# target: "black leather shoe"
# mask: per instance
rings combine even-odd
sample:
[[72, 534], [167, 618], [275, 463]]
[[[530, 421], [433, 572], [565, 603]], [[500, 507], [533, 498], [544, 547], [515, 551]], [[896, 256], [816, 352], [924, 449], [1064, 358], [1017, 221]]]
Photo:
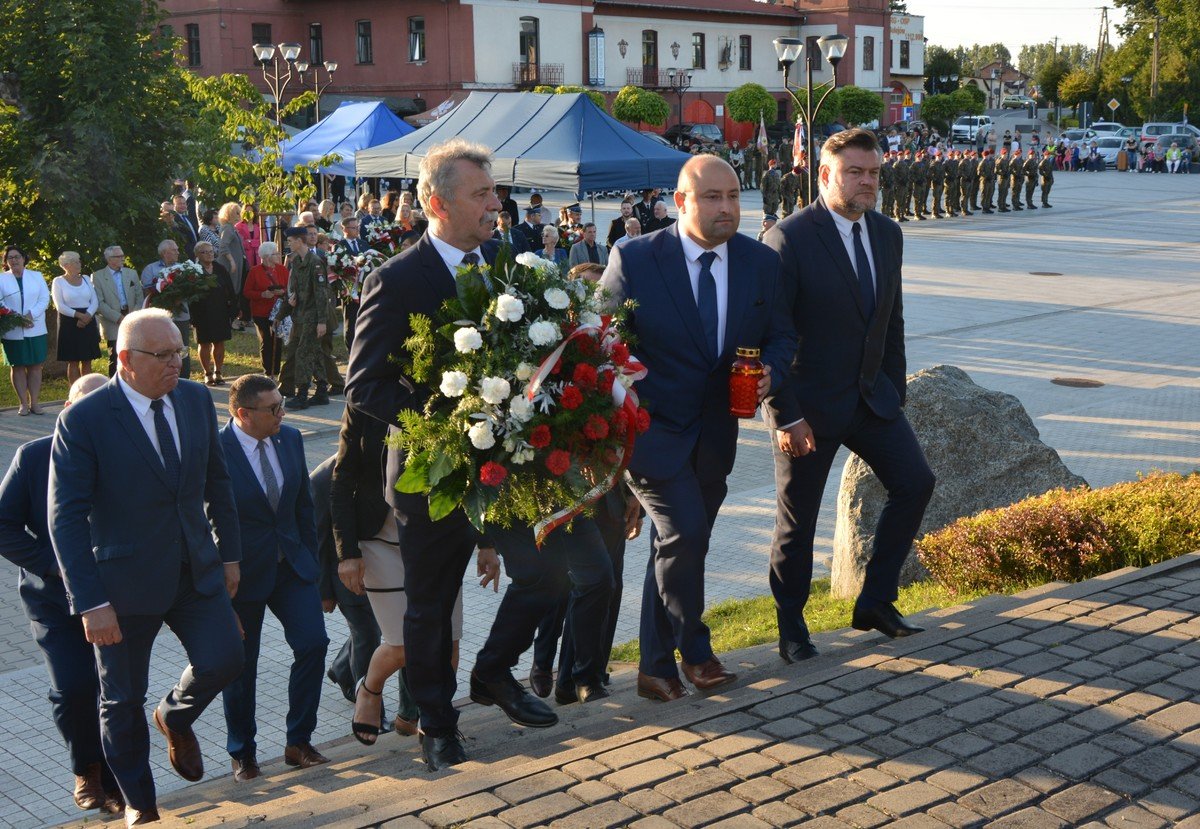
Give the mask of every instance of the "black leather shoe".
[[584, 703], [610, 697], [610, 693], [601, 681], [593, 684], [578, 684], [568, 687], [556, 685], [554, 689], [555, 700], [558, 704], [565, 705], [577, 702]]
[[800, 642], [788, 641], [781, 639], [779, 643], [779, 653], [782, 659], [789, 664], [810, 659], [817, 656], [818, 652], [809, 639]]
[[252, 756], [244, 758], [232, 758], [231, 762], [234, 779], [239, 782], [245, 782], [257, 778], [261, 775], [261, 770], [255, 757]]
[[530, 727], [547, 727], [555, 725], [558, 721], [558, 716], [544, 703], [532, 695], [509, 674], [501, 680], [488, 682], [483, 680], [472, 670], [470, 681], [470, 697], [473, 701], [482, 705], [497, 705], [514, 723]]
[[331, 667], [326, 673], [327, 678], [336, 685], [338, 686], [346, 700], [352, 703], [356, 701], [354, 691], [353, 685], [344, 685], [339, 679], [335, 672]]
[[432, 736], [420, 731], [419, 740], [421, 745], [423, 758], [431, 772], [466, 762], [468, 758], [462, 743], [462, 735], [457, 733], [441, 736]]
[[553, 677], [551, 671], [536, 666], [532, 666], [529, 676], [529, 681], [530, 689], [539, 697], [546, 698], [550, 695], [553, 683]]
[[852, 617], [852, 628], [859, 630], [876, 630], [891, 638], [903, 637], [923, 632], [923, 628], [918, 627], [907, 624], [891, 603], [880, 603], [864, 608], [856, 605]]

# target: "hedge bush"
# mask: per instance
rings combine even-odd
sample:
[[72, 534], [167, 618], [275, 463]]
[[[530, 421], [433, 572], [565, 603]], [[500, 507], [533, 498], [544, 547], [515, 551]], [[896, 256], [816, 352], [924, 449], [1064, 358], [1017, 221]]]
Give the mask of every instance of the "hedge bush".
[[920, 559], [936, 580], [953, 589], [967, 591], [1000, 591], [1057, 580], [1077, 581], [1127, 566], [1145, 566], [1200, 549], [1200, 472], [1187, 475], [1161, 473], [1100, 489], [1054, 490], [1004, 508], [990, 510], [960, 520], [919, 540], [916, 545]]

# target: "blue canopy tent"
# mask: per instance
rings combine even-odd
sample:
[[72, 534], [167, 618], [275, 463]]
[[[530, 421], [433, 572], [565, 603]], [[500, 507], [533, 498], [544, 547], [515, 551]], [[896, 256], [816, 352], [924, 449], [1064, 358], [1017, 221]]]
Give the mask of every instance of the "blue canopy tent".
[[321, 173], [354, 177], [356, 154], [361, 150], [387, 143], [413, 132], [414, 128], [391, 112], [381, 101], [368, 102], [345, 102], [326, 118], [283, 143], [281, 163], [285, 169], [293, 169], [299, 165], [315, 162], [328, 155], [337, 153], [342, 159], [327, 167], [321, 167]]
[[402, 138], [356, 154], [355, 165], [358, 177], [417, 178], [420, 161], [430, 148], [456, 136], [486, 145], [494, 151], [493, 174], [498, 184], [568, 191], [579, 197], [605, 190], [674, 187], [679, 171], [690, 155], [669, 148], [610, 117], [582, 93], [562, 94], [474, 92], [448, 115]]

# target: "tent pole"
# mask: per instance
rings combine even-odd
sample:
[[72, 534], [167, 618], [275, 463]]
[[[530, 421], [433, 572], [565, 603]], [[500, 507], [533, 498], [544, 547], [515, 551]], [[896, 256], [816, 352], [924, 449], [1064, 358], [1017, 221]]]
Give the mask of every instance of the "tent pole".
[[594, 225], [595, 221], [595, 197], [593, 192], [590, 196], [591, 204], [591, 221]]

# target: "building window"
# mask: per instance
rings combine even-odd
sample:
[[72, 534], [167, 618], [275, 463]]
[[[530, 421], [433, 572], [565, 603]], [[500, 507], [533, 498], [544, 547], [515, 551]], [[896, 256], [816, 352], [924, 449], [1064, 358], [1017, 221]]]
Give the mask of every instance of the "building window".
[[537, 66], [539, 62], [540, 41], [540, 27], [538, 17], [521, 17], [520, 22], [519, 46], [520, 62], [527, 65]]
[[169, 24], [160, 24], [157, 29], [159, 37], [167, 39], [170, 39], [174, 37], [174, 27]]
[[751, 61], [751, 36], [742, 34], [739, 38], [739, 70], [749, 70], [752, 68]]
[[658, 68], [658, 61], [657, 32], [654, 30], [643, 30], [642, 35], [642, 64], [643, 68]]
[[422, 62], [426, 60], [425, 22], [423, 17], [408, 17], [409, 52], [409, 62]]
[[822, 71], [823, 63], [822, 55], [817, 36], [810, 36], [806, 38], [805, 51], [807, 55], [812, 60], [812, 67], [814, 71]]
[[358, 20], [356, 23], [356, 61], [360, 64], [369, 64], [373, 63], [372, 25], [370, 20]]
[[314, 23], [309, 25], [309, 36], [310, 64], [317, 65], [324, 63], [323, 44], [323, 37], [322, 24], [318, 23]]
[[910, 41], [906, 40], [901, 40], [899, 43], [899, 67], [903, 69], [908, 69], [910, 66]]
[[864, 36], [862, 50], [862, 69], [865, 71], [874, 71], [875, 65], [875, 38], [872, 36]]
[[692, 37], [692, 49], [693, 53], [692, 62], [692, 67], [696, 69], [704, 69], [706, 57], [705, 54], [705, 35], [702, 33], [694, 33]]
[[187, 62], [189, 67], [197, 67], [201, 66], [200, 30], [198, 24], [186, 24], [185, 28], [185, 32], [187, 55]]
[[[273, 44], [272, 33], [272, 26], [268, 23], [251, 23], [251, 29], [252, 45], [266, 44], [269, 45]], [[255, 63], [262, 65], [262, 62], [256, 60]]]

